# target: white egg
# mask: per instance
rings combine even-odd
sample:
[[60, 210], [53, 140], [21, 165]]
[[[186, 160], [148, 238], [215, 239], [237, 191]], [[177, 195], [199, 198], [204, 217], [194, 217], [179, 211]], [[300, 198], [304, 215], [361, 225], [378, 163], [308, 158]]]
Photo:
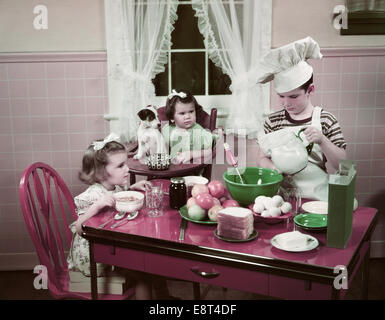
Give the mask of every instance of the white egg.
[[269, 207], [274, 207], [274, 203], [273, 205], [272, 200], [270, 197], [266, 197], [263, 199], [263, 203], [266, 209], [271, 208]]
[[255, 203], [253, 207], [253, 211], [257, 213], [261, 213], [263, 212], [265, 208], [262, 202], [258, 202], [256, 203]]
[[292, 205], [288, 202], [284, 202], [281, 206], [280, 208], [282, 212], [283, 213], [285, 214], [291, 211], [292, 207]]
[[270, 207], [270, 208], [266, 210], [269, 212], [270, 216], [275, 217], [277, 217], [281, 215], [281, 209], [276, 207]]
[[264, 210], [261, 214], [262, 217], [271, 217], [271, 216], [268, 210]]
[[283, 203], [284, 202], [282, 197], [280, 195], [276, 195], [272, 197], [272, 203], [273, 203], [275, 207], [280, 207]]
[[266, 197], [262, 195], [261, 196], [257, 196], [255, 199], [255, 203], [259, 202], [263, 202], [261, 201]]

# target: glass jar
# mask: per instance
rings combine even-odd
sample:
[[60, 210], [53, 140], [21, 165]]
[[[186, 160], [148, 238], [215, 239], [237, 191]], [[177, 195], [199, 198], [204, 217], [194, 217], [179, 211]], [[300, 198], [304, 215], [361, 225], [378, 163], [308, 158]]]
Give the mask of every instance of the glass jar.
[[170, 179], [169, 196], [169, 202], [170, 208], [175, 209], [179, 209], [186, 204], [187, 200], [187, 193], [186, 186], [184, 178], [180, 177], [175, 177]]

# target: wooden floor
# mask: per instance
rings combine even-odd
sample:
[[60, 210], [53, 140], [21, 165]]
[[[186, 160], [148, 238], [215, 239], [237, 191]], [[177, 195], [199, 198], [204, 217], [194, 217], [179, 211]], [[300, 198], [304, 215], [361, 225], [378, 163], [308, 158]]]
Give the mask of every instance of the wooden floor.
[[[36, 275], [32, 271], [0, 271], [0, 300], [49, 300], [53, 299], [47, 290], [36, 290], [33, 286], [33, 281]], [[385, 300], [385, 258], [379, 259], [370, 259], [369, 289], [368, 296], [370, 300]], [[229, 289], [223, 290], [224, 288], [205, 285], [201, 285], [201, 295], [203, 300], [257, 300], [270, 299], [272, 298], [260, 296], [246, 292]], [[193, 300], [193, 289], [191, 283], [180, 281], [174, 281], [168, 280], [169, 291], [173, 296], [178, 297], [184, 300]], [[359, 277], [356, 277], [350, 286], [349, 291], [345, 299], [352, 300], [361, 300], [361, 285]]]

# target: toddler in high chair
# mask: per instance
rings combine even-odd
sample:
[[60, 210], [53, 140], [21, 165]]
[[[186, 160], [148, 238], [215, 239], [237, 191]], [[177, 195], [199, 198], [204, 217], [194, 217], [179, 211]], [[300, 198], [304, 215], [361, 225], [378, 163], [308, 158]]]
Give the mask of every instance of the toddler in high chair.
[[[81, 227], [84, 221], [99, 213], [103, 209], [109, 207], [114, 207], [115, 203], [113, 193], [123, 190], [123, 186], [127, 185], [129, 169], [127, 165], [127, 154], [125, 146], [118, 142], [119, 137], [111, 133], [107, 138], [102, 141], [96, 141], [91, 144], [86, 151], [83, 157], [82, 164], [82, 169], [79, 175], [80, 180], [89, 185], [90, 185], [85, 191], [74, 198], [78, 219], [70, 225], [71, 230], [74, 234], [70, 251], [67, 261], [69, 269], [74, 271], [78, 271], [90, 277], [89, 242], [81, 236]], [[136, 299], [140, 300], [145, 299], [151, 299], [151, 285], [145, 276], [138, 272], [129, 272], [128, 274], [135, 283], [135, 287]], [[145, 190], [146, 181], [141, 181], [129, 187], [130, 189]], [[107, 267], [103, 264], [97, 263], [97, 275], [102, 276]]]
[[202, 161], [211, 160], [213, 140], [214, 136], [210, 131], [205, 129], [196, 122], [198, 113], [202, 111], [202, 107], [198, 103], [193, 95], [188, 92], [176, 92], [174, 89], [167, 99], [166, 104], [166, 115], [169, 121], [162, 129], [162, 133], [170, 151], [170, 155], [174, 164], [187, 163], [204, 158]]

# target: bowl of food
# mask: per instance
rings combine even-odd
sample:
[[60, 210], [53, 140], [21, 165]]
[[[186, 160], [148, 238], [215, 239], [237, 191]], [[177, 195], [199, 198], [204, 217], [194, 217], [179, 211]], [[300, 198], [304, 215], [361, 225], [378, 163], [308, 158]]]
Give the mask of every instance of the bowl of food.
[[171, 158], [169, 154], [165, 153], [154, 153], [147, 157], [145, 162], [146, 164], [150, 170], [167, 170], [169, 167], [171, 162]]
[[252, 202], [253, 204], [256, 197], [261, 195], [271, 197], [277, 194], [277, 192], [284, 177], [275, 170], [258, 167], [245, 167], [243, 168], [238, 168], [244, 183], [242, 183], [239, 176], [234, 168], [229, 168], [223, 175], [226, 186], [232, 198], [237, 201], [242, 206], [247, 208]]
[[144, 194], [140, 192], [136, 191], [121, 191], [123, 192], [118, 192], [113, 195], [113, 196], [115, 200], [115, 207], [117, 211], [122, 212], [133, 212], [138, 210], [142, 208], [144, 203]]

